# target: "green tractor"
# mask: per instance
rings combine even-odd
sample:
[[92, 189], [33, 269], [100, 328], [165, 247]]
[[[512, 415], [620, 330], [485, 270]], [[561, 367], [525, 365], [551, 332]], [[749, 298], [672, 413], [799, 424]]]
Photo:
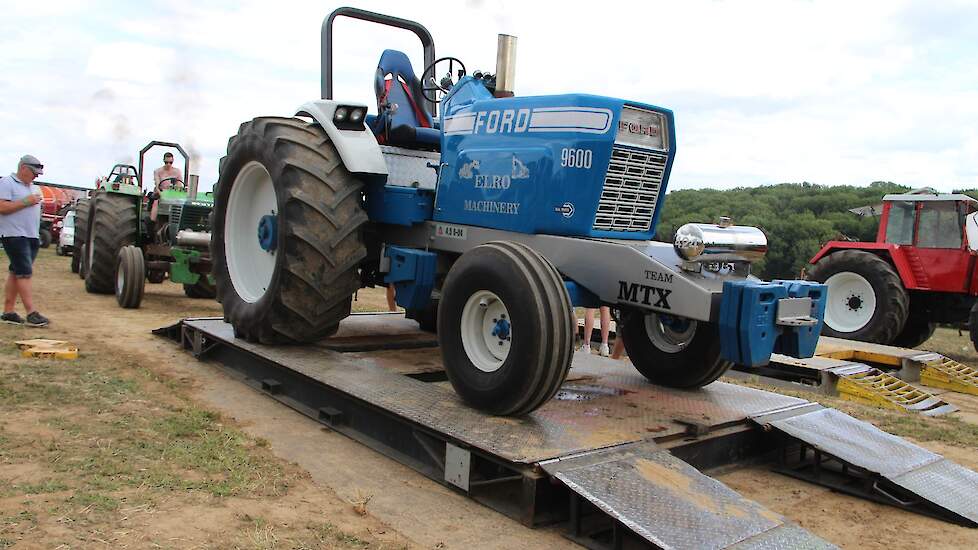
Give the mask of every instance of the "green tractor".
[[[190, 186], [177, 177], [164, 178], [160, 183], [160, 188], [167, 188], [157, 193], [155, 189], [145, 190], [146, 176], [144, 161], [146, 153], [155, 146], [175, 149], [184, 159], [184, 175], [189, 172], [189, 156], [179, 144], [153, 140], [140, 151], [138, 169], [130, 165], [115, 165], [107, 178], [100, 180], [98, 187], [87, 201], [87, 215], [82, 216], [84, 241], [80, 250], [81, 261], [80, 272], [88, 292], [107, 294], [114, 292], [120, 307], [139, 308], [143, 296], [145, 282], [161, 283], [168, 277], [173, 282], [183, 284], [186, 296], [193, 298], [215, 298], [215, 286], [211, 275], [210, 242], [210, 216], [213, 206], [212, 193], [197, 194], [196, 176], [187, 176]], [[151, 219], [155, 204], [156, 219]]]

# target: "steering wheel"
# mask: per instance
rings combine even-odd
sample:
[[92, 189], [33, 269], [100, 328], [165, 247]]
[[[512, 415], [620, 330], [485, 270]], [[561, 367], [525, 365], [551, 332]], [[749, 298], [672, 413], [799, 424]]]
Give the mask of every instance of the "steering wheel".
[[[455, 79], [454, 70], [455, 64], [459, 64], [460, 68], [457, 74], [458, 79], [466, 75], [467, 73], [464, 63], [456, 57], [442, 57], [432, 62], [424, 71], [421, 76], [422, 94], [426, 99], [436, 104], [441, 102], [443, 98], [457, 82]], [[436, 68], [438, 63], [448, 62], [448, 72], [438, 81], [435, 80]]]
[[180, 191], [184, 190], [185, 184], [182, 180], [176, 177], [168, 177], [160, 180], [159, 184], [158, 184], [161, 191], [163, 190], [163, 184], [168, 181], [176, 182], [170, 187]]

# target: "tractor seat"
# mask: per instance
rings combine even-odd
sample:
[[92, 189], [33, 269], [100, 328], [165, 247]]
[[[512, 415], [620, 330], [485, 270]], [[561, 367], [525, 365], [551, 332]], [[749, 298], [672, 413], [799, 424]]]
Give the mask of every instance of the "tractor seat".
[[434, 128], [430, 116], [423, 108], [424, 98], [421, 92], [421, 83], [415, 75], [409, 59], [403, 52], [388, 49], [384, 51], [379, 61], [374, 83], [378, 106], [378, 115], [368, 122], [379, 143], [389, 145], [415, 149], [440, 150], [440, 131]]

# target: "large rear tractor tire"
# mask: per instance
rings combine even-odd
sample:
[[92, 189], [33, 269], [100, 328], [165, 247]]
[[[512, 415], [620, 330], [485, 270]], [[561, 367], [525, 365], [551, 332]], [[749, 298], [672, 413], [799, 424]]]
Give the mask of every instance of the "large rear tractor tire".
[[81, 199], [75, 203], [75, 225], [73, 239], [73, 247], [71, 267], [72, 272], [79, 274], [80, 278], [84, 279], [84, 275], [81, 272], [84, 254], [83, 247], [87, 241], [87, 237], [89, 213], [89, 199]]
[[43, 228], [39, 230], [39, 244], [40, 248], [47, 248], [51, 245], [53, 237], [51, 231]]
[[215, 286], [210, 283], [206, 275], [201, 275], [196, 284], [183, 284], [183, 288], [186, 296], [190, 298], [199, 299], [214, 299], [216, 296], [216, 291]]
[[448, 378], [461, 398], [475, 408], [497, 415], [520, 415], [529, 413], [549, 401], [564, 381], [571, 364], [576, 323], [568, 294], [559, 274], [549, 261], [525, 245], [511, 242], [492, 242], [474, 248], [463, 254], [450, 269], [444, 284], [437, 317], [438, 337]]
[[91, 293], [111, 294], [115, 292], [117, 257], [121, 248], [136, 241], [138, 226], [138, 210], [136, 198], [126, 195], [110, 193], [101, 193], [92, 199], [90, 211], [90, 229], [86, 245], [88, 262], [85, 280], [86, 290]]
[[88, 268], [87, 245], [83, 243], [80, 248], [81, 256], [81, 261], [78, 274], [81, 279], [85, 280]]
[[621, 332], [626, 352], [637, 370], [651, 382], [663, 386], [685, 389], [699, 388], [711, 384], [734, 365], [721, 357], [719, 332], [716, 325], [662, 314], [633, 311], [626, 314]]
[[859, 250], [844, 250], [827, 255], [819, 260], [809, 272], [809, 279], [826, 284], [828, 291], [822, 335], [890, 345], [901, 333], [909, 315], [909, 298], [899, 276], [887, 261], [874, 254]]
[[361, 287], [357, 267], [366, 254], [361, 233], [367, 217], [361, 203], [362, 182], [349, 173], [323, 129], [300, 119], [263, 117], [242, 124], [236, 137], [230, 139], [227, 156], [221, 160], [212, 237], [213, 272], [225, 319], [233, 325], [236, 335], [251, 341], [271, 344], [313, 342], [335, 333], [340, 321], [350, 314], [352, 294]]
[[937, 323], [931, 322], [926, 314], [911, 312], [906, 321], [902, 330], [892, 342], [894, 346], [909, 348], [914, 348], [924, 343], [932, 336], [936, 329]]
[[121, 248], [117, 257], [117, 263], [115, 293], [118, 304], [123, 308], [132, 309], [139, 308], [144, 294], [146, 269], [142, 250], [135, 246], [128, 245]]

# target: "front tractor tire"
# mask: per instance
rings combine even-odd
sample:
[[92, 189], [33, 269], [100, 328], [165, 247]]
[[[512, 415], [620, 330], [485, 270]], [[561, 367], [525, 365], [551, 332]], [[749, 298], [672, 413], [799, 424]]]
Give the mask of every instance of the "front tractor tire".
[[716, 325], [662, 314], [634, 311], [626, 313], [621, 332], [627, 354], [638, 371], [652, 383], [663, 386], [684, 389], [700, 388], [713, 382], [734, 365], [721, 357], [719, 332]]
[[819, 260], [809, 272], [809, 279], [825, 284], [828, 290], [822, 335], [861, 341], [888, 344], [893, 343], [902, 332], [907, 321], [909, 312], [909, 298], [899, 276], [886, 260], [874, 254], [860, 250], [842, 250], [825, 256]]
[[333, 144], [319, 125], [292, 118], [262, 117], [242, 124], [237, 135], [229, 141], [228, 154], [221, 160], [212, 237], [213, 272], [216, 282], [216, 296], [223, 306], [225, 320], [231, 323], [238, 337], [268, 344], [313, 342], [335, 333], [340, 321], [349, 315], [353, 293], [360, 288], [358, 265], [367, 254], [361, 233], [367, 217], [361, 205], [362, 183], [347, 171]]
[[120, 307], [131, 309], [139, 308], [144, 294], [146, 274], [144, 258], [141, 249], [135, 246], [128, 245], [121, 248], [117, 257], [115, 296]]
[[450, 269], [444, 284], [438, 310], [437, 329], [444, 365], [449, 379], [459, 396], [471, 406], [495, 415], [523, 415], [535, 410], [552, 398], [564, 381], [571, 364], [576, 323], [571, 302], [559, 273], [549, 261], [525, 245], [511, 242], [492, 242], [474, 248], [463, 254]]
[[87, 261], [85, 279], [86, 290], [91, 293], [110, 294], [115, 292], [117, 257], [120, 250], [125, 246], [136, 242], [138, 227], [138, 206], [134, 197], [112, 193], [100, 193], [91, 200], [88, 237], [86, 245]]

